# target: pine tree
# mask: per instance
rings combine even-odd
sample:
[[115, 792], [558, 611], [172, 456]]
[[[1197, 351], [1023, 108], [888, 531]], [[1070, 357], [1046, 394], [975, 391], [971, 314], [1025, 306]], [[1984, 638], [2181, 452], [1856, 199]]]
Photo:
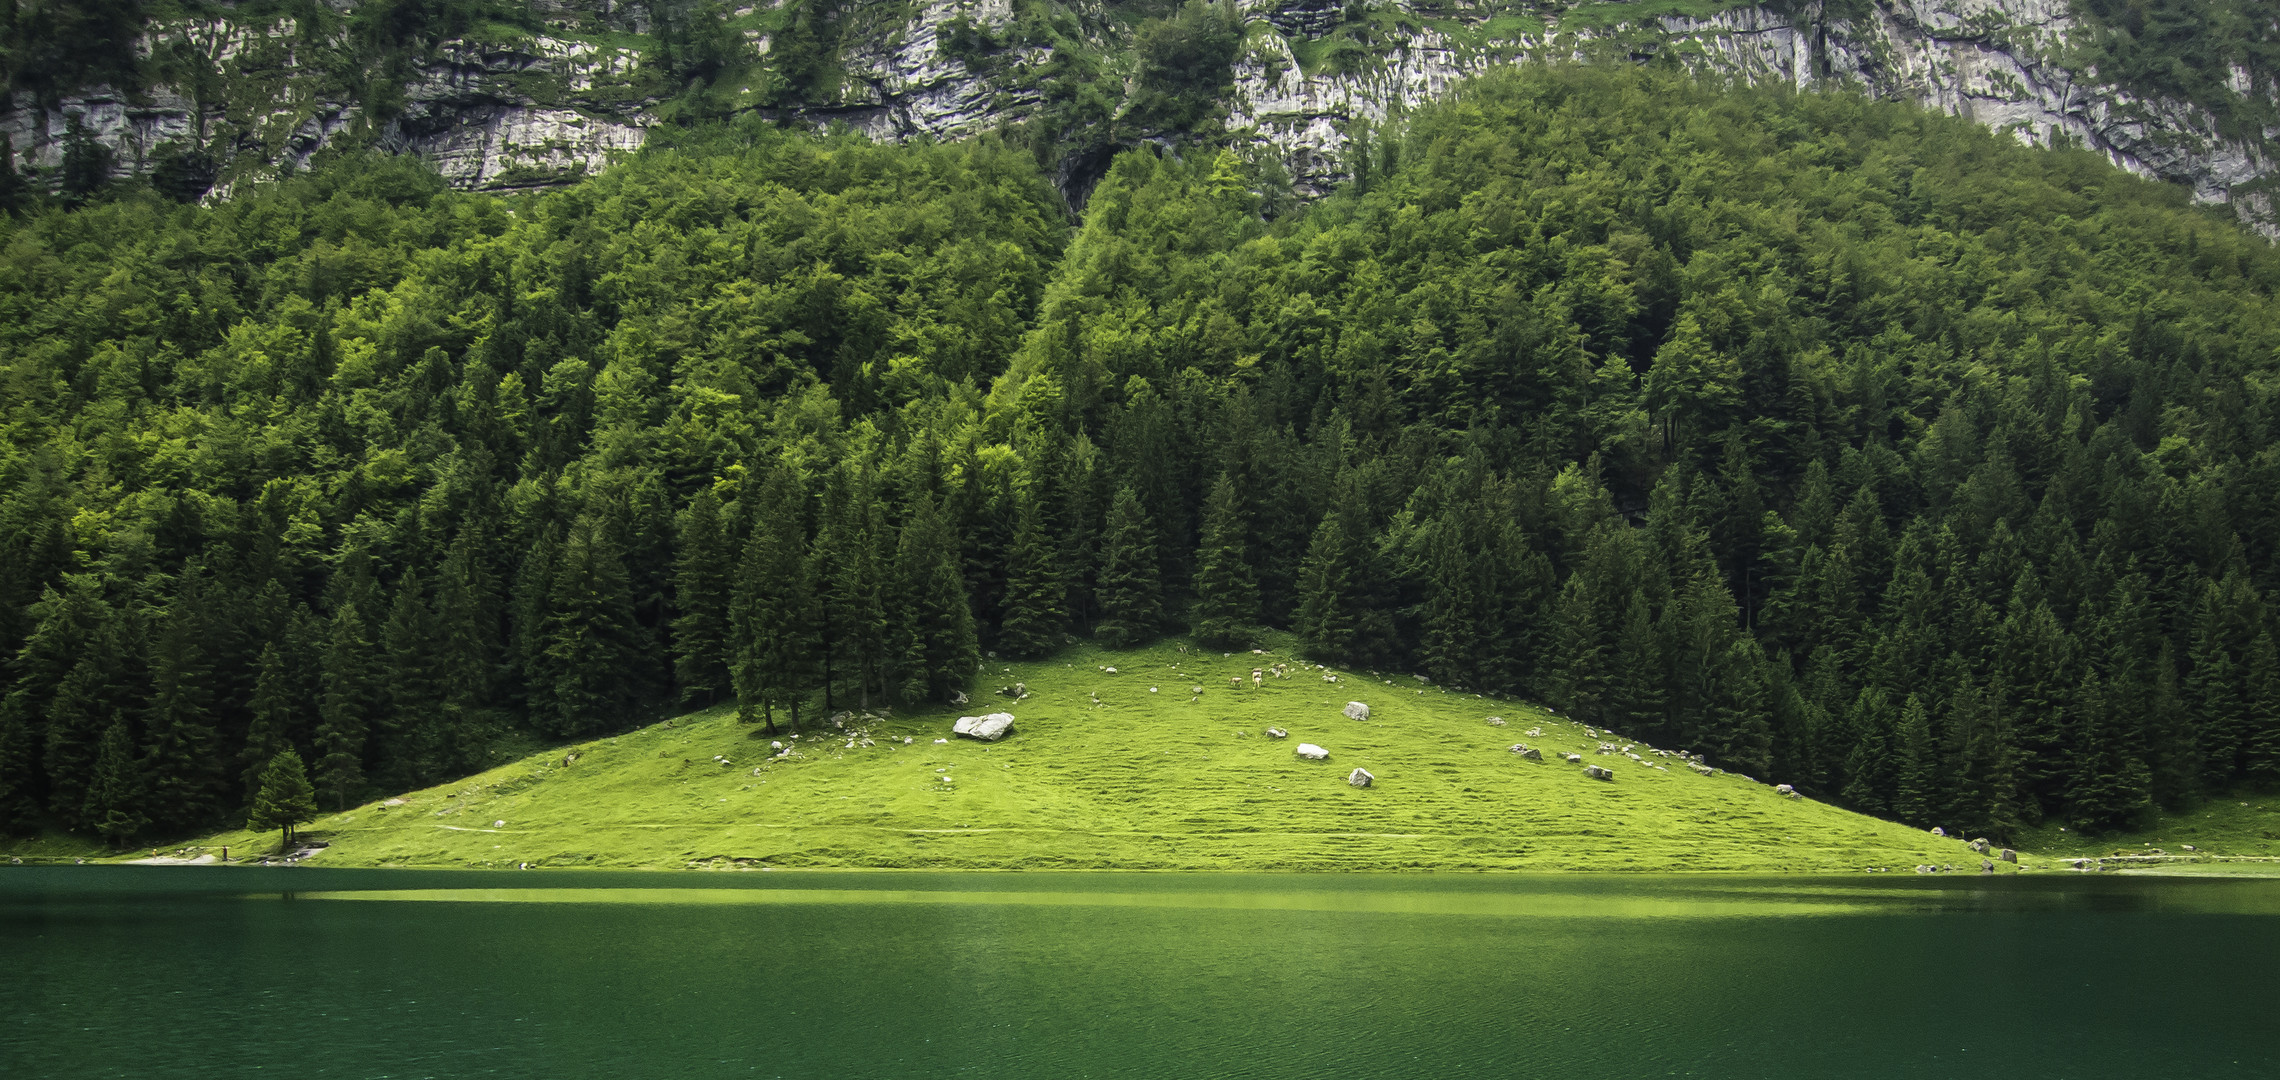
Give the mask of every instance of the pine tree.
[[1156, 533], [1134, 489], [1127, 485], [1118, 491], [1107, 520], [1097, 591], [1101, 615], [1095, 634], [1112, 647], [1130, 647], [1155, 637], [1161, 617], [1161, 597]]
[[744, 721], [764, 720], [768, 733], [775, 733], [775, 709], [788, 708], [793, 729], [798, 730], [798, 708], [816, 684], [812, 589], [809, 581], [802, 493], [788, 466], [778, 465], [767, 476], [736, 581], [731, 606], [732, 671], [740, 716]]
[[723, 525], [721, 501], [710, 484], [700, 489], [680, 519], [676, 548], [675, 593], [679, 614], [673, 622], [676, 679], [683, 702], [707, 705], [731, 690], [728, 663], [729, 610], [733, 580], [731, 546]]
[[112, 718], [126, 711], [130, 677], [126, 619], [109, 619], [57, 688], [49, 704], [43, 757], [50, 814], [70, 828], [84, 825], [83, 812], [102, 735]]
[[212, 682], [213, 670], [208, 651], [214, 630], [207, 617], [207, 593], [201, 573], [194, 569], [186, 574], [153, 642], [150, 663], [152, 689], [147, 724], [153, 740], [144, 764], [151, 800], [146, 812], [166, 827], [203, 824], [220, 811], [223, 756], [217, 752]]
[[979, 665], [980, 655], [972, 615], [966, 598], [957, 547], [933, 497], [922, 492], [901, 532], [896, 559], [899, 624], [902, 628], [897, 683], [900, 699], [911, 704], [941, 700], [966, 686]]
[[1345, 512], [1335, 507], [1325, 514], [1313, 533], [1299, 581], [1300, 600], [1295, 629], [1310, 654], [1331, 661], [1344, 661], [1352, 656], [1359, 627], [1356, 576], [1358, 568], [1354, 541], [1349, 532]]
[[1210, 648], [1229, 649], [1248, 646], [1259, 619], [1259, 592], [1250, 564], [1247, 537], [1248, 527], [1235, 484], [1227, 473], [1222, 471], [1207, 500], [1195, 582], [1197, 605], [1194, 631], [1199, 641]]
[[1879, 688], [1869, 687], [1863, 689], [1847, 713], [1845, 727], [1849, 745], [1844, 767], [1845, 778], [1839, 797], [1844, 804], [1863, 813], [1881, 815], [1889, 812], [1894, 784], [1890, 756], [1893, 726], [1886, 697]]
[[149, 824], [145, 807], [146, 791], [141, 765], [136, 759], [133, 736], [125, 719], [121, 717], [113, 720], [101, 738], [92, 778], [79, 816], [115, 847], [123, 847]]
[[2065, 794], [2067, 811], [2080, 828], [2093, 834], [2127, 828], [2139, 821], [2150, 808], [2151, 775], [2130, 721], [2108, 705], [2105, 686], [2093, 675], [2087, 676], [2073, 697], [2073, 710], [2080, 737], [2074, 742]]
[[1644, 588], [1632, 588], [1615, 643], [1603, 717], [1606, 723], [1641, 739], [1667, 740], [1669, 734], [1663, 689], [1666, 669], [1659, 638]]
[[350, 602], [336, 613], [323, 657], [319, 722], [315, 740], [320, 758], [316, 766], [316, 783], [337, 809], [345, 810], [351, 800], [361, 796], [365, 783], [365, 759], [370, 728], [376, 703], [369, 658], [372, 646], [356, 606]]
[[294, 692], [293, 679], [280, 643], [273, 642], [264, 648], [260, 656], [253, 695], [248, 705], [251, 717], [244, 750], [240, 757], [245, 766], [242, 772], [245, 797], [249, 806], [259, 793], [262, 777], [276, 756], [293, 748], [299, 703]]
[[580, 515], [567, 536], [557, 561], [548, 597], [544, 657], [551, 711], [537, 718], [546, 729], [558, 735], [578, 736], [631, 722], [653, 667], [648, 663], [644, 629], [637, 622], [631, 584], [618, 542], [607, 522], [590, 513]]
[[248, 813], [246, 828], [250, 831], [281, 830], [280, 853], [290, 847], [296, 826], [315, 820], [318, 814], [314, 791], [307, 777], [303, 761], [297, 752], [287, 749], [278, 753], [263, 767], [258, 788]]
[[2249, 781], [2268, 790], [2280, 787], [2280, 651], [2271, 632], [2267, 630], [2258, 634], [2250, 649], [2245, 690], [2246, 703], [2242, 761], [2244, 774]]
[[432, 607], [427, 602], [417, 572], [407, 572], [398, 588], [382, 638], [384, 665], [381, 678], [387, 704], [376, 736], [376, 776], [383, 788], [404, 791], [428, 783], [442, 770], [444, 689], [436, 668], [437, 646], [443, 637]]
[[1909, 694], [1902, 708], [1897, 733], [1898, 762], [1895, 772], [1895, 793], [1891, 810], [1896, 818], [1906, 824], [1927, 828], [1934, 820], [1936, 808], [1941, 805], [1943, 792], [1937, 789], [1937, 748], [1927, 709], [1919, 695]]
[[1058, 648], [1067, 618], [1063, 605], [1066, 592], [1056, 545], [1044, 534], [1042, 510], [1036, 497], [1025, 490], [1016, 493], [1018, 521], [1008, 561], [1005, 612], [999, 635], [999, 648], [1011, 657], [1040, 658]]

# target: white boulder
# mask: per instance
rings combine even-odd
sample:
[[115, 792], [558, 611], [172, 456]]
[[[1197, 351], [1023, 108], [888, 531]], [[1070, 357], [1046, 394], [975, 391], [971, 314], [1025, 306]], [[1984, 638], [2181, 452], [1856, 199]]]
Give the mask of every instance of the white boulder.
[[1267, 727], [1263, 733], [1268, 737], [1274, 739], [1281, 739], [1289, 737], [1286, 730], [1274, 727]]
[[1295, 752], [1298, 757], [1308, 760], [1320, 761], [1328, 759], [1329, 753], [1325, 748], [1311, 743], [1301, 743], [1295, 748]]
[[1370, 714], [1370, 709], [1367, 704], [1357, 701], [1350, 701], [1343, 707], [1343, 715], [1351, 719], [1359, 721], [1366, 721]]
[[1352, 786], [1358, 788], [1368, 788], [1374, 783], [1374, 775], [1362, 768], [1357, 767], [1349, 774], [1348, 783]]
[[999, 712], [978, 716], [959, 717], [954, 726], [954, 734], [973, 738], [984, 741], [997, 741], [1010, 732], [1015, 720], [1012, 714]]

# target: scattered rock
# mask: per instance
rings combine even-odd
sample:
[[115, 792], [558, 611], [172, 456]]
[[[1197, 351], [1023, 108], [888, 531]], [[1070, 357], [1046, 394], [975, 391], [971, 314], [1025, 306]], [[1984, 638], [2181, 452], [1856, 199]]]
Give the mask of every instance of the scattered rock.
[[2189, 852], [2194, 852], [2198, 850], [2195, 845], [2182, 845], [2182, 850]]
[[1370, 714], [1370, 709], [1367, 704], [1357, 701], [1350, 701], [1343, 707], [1343, 715], [1351, 719], [1359, 721], [1366, 721]]
[[1997, 858], [2001, 861], [2016, 864], [2018, 860], [2017, 854], [2014, 849], [2004, 848], [1999, 851]]
[[1328, 759], [1329, 753], [1326, 749], [1318, 745], [1310, 743], [1301, 743], [1295, 748], [1295, 752], [1298, 757], [1308, 760], [1320, 761]]
[[1565, 762], [1573, 764], [1580, 763], [1583, 761], [1581, 754], [1571, 753], [1563, 755]]
[[1265, 735], [1270, 738], [1275, 739], [1282, 739], [1288, 737], [1288, 732], [1283, 729], [1273, 727], [1265, 728]]
[[1988, 853], [1991, 847], [1990, 842], [1984, 838], [1977, 838], [1970, 841], [1968, 845], [1970, 849], [1978, 853], [1984, 854]]
[[394, 807], [407, 805], [407, 800], [399, 797], [386, 800], [380, 805], [387, 807]]
[[[1928, 830], [1931, 836], [1944, 838], [1946, 835], [1944, 828], [1935, 826]], [[1783, 785], [1785, 788], [1787, 785]]]
[[495, 820], [493, 824], [493, 828], [502, 828], [506, 826], [506, 822], [503, 820]]
[[1595, 765], [1586, 765], [1583, 773], [1589, 778], [1606, 781], [1612, 781], [1614, 777], [1612, 770]]
[[1798, 798], [1799, 794], [1792, 785], [1786, 784], [1776, 785], [1774, 790], [1778, 794], [1788, 798]]
[[950, 740], [943, 738], [938, 738], [932, 741], [936, 745], [942, 745], [947, 744]]
[[968, 696], [962, 690], [952, 690], [950, 697], [950, 703], [958, 705], [963, 705], [969, 702]]
[[1352, 786], [1358, 788], [1369, 788], [1374, 782], [1374, 775], [1364, 769], [1357, 767], [1348, 776], [1348, 783]]
[[1488, 717], [1486, 723], [1492, 726], [1506, 726], [1506, 721], [1499, 717]]
[[999, 740], [1009, 733], [1015, 721], [1013, 714], [999, 712], [978, 716], [959, 717], [954, 726], [954, 734], [992, 742]]
[[1993, 874], [1995, 871], [1993, 862], [1988, 860], [1983, 859], [1981, 866], [1981, 874]]
[[1524, 744], [1515, 744], [1509, 748], [1510, 752], [1527, 759], [1539, 761], [1544, 760], [1541, 751]]

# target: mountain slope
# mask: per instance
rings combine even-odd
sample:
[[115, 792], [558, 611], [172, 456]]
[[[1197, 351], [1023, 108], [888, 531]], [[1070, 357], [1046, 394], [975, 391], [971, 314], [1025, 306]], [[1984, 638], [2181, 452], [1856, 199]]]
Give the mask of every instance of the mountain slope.
[[[1015, 734], [994, 745], [951, 736], [952, 710], [916, 712], [774, 739], [722, 709], [545, 753], [459, 781], [327, 816], [310, 829], [332, 843], [314, 859], [325, 865], [658, 867], [737, 866], [1391, 870], [1770, 870], [1835, 872], [1934, 864], [1977, 872], [1980, 857], [1962, 843], [1799, 798], [1734, 774], [1695, 775], [1682, 760], [1634, 745], [1642, 760], [1597, 753], [1600, 738], [1539, 708], [1447, 691], [1406, 676], [1326, 675], [1283, 654], [1218, 654], [1170, 644], [1131, 652], [1075, 650], [1049, 662], [992, 665], [994, 682], [1026, 684], [1027, 699], [979, 698], [967, 711], [1012, 710]], [[238, 854], [274, 849], [275, 835], [232, 832], [202, 842]], [[1588, 780], [1561, 752], [1613, 768], [1614, 782]], [[1329, 762], [1301, 761], [1292, 750], [1303, 741], [1329, 748]], [[1249, 671], [1278, 664], [1290, 672], [1251, 688]], [[1526, 760], [1507, 749], [1518, 740], [1544, 749], [1545, 761]], [[1340, 714], [1353, 698], [1372, 706], [1364, 723]], [[1346, 781], [1356, 766], [1377, 776], [1367, 790]], [[1263, 734], [1273, 724], [1291, 732], [1283, 741]], [[773, 758], [772, 741], [794, 752]]]

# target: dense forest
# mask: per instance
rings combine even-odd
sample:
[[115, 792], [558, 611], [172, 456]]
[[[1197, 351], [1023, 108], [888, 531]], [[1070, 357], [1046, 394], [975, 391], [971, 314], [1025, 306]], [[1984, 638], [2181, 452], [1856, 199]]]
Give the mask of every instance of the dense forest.
[[93, 831], [121, 844], [240, 818], [268, 761], [297, 749], [330, 807], [479, 768], [501, 739], [582, 737], [728, 701], [758, 724], [811, 725], [824, 710], [945, 701], [989, 655], [1040, 657], [1088, 637], [1116, 647], [1173, 632], [1232, 649], [1285, 629], [1316, 659], [1520, 697], [1877, 815], [1993, 835], [2052, 820], [2100, 830], [2242, 785], [2280, 783], [2280, 654], [2269, 597], [2280, 584], [2280, 451], [2273, 428], [2280, 258], [2264, 240], [2083, 153], [2031, 151], [1964, 121], [1852, 96], [1710, 86], [1662, 71], [1537, 67], [1486, 78], [1377, 141], [1348, 190], [1299, 210], [1234, 153], [1120, 156], [1074, 226], [1028, 152], [993, 141], [891, 148], [747, 125], [703, 129], [564, 191], [504, 198], [452, 193], [410, 160], [353, 157], [210, 207], [123, 187], [73, 208], [37, 203], [0, 229], [0, 826]]

